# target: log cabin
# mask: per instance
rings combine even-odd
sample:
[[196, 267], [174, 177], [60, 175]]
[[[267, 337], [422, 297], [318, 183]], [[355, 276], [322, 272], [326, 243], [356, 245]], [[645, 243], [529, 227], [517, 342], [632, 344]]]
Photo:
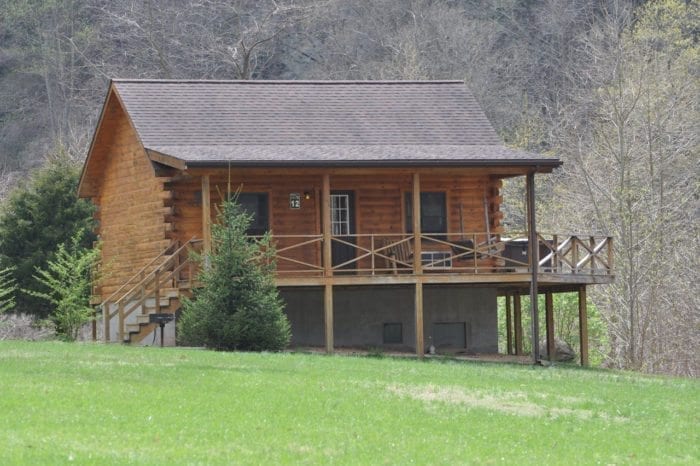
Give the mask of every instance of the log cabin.
[[[535, 175], [548, 174], [562, 164], [557, 158], [506, 148], [463, 81], [209, 81], [112, 79], [80, 178], [79, 197], [91, 199], [97, 207], [98, 233], [102, 243], [102, 272], [98, 290], [105, 341], [149, 344], [158, 326], [152, 314], [178, 314], [181, 296], [190, 294], [196, 273], [188, 252], [212, 253], [211, 226], [216, 219], [216, 207], [233, 187], [241, 192], [237, 201], [254, 217], [248, 233], [253, 237], [270, 231], [276, 247], [276, 280], [291, 324], [293, 346], [323, 347], [331, 353], [335, 347], [373, 347], [411, 351], [422, 357], [427, 348], [476, 353], [498, 352], [497, 297], [506, 296], [507, 354], [523, 354], [520, 296], [545, 294], [547, 347], [553, 353], [552, 293], [578, 291], [582, 365], [587, 361], [586, 286], [613, 280], [612, 239], [606, 236], [546, 234], [535, 229]], [[513, 176], [526, 178], [527, 231], [504, 231], [502, 181]], [[540, 335], [536, 300], [531, 300], [532, 334]], [[165, 326], [166, 343], [175, 345], [175, 323]], [[539, 361], [539, 337], [533, 340], [533, 360]]]

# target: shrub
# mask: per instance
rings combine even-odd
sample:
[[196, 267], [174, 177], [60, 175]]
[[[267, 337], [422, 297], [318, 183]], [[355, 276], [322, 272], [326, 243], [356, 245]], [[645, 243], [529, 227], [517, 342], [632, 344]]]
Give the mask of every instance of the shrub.
[[93, 310], [89, 303], [94, 266], [99, 257], [99, 248], [88, 249], [80, 245], [84, 236], [84, 231], [79, 231], [71, 238], [70, 242], [59, 245], [53, 259], [49, 260], [45, 269], [36, 269], [35, 279], [43, 289], [42, 291], [24, 290], [28, 294], [47, 301], [55, 307], [49, 317], [50, 322], [55, 326], [56, 334], [63, 339], [70, 341], [76, 340], [81, 327], [92, 318]]
[[192, 300], [184, 300], [183, 311], [178, 324], [178, 341], [183, 344], [201, 346], [222, 350], [279, 351], [290, 342], [290, 325], [283, 311], [283, 305], [274, 282], [274, 249], [268, 234], [258, 240], [245, 237], [252, 218], [233, 200], [223, 202], [219, 210], [218, 222], [212, 226], [213, 252], [209, 257], [198, 257], [201, 269], [198, 279], [203, 286], [195, 290]]

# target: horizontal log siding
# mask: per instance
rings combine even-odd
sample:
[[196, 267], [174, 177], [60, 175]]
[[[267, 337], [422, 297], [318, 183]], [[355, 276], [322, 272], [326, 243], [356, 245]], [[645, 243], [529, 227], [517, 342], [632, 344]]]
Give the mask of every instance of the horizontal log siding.
[[[321, 233], [320, 210], [321, 177], [317, 175], [288, 176], [282, 171], [267, 170], [258, 174], [237, 174], [233, 168], [230, 176], [231, 190], [241, 187], [244, 192], [267, 192], [269, 196], [270, 224], [274, 235], [317, 235]], [[404, 194], [411, 190], [411, 176], [404, 174], [396, 176], [377, 175], [368, 170], [367, 175], [331, 175], [331, 189], [341, 191], [350, 190], [355, 192], [356, 224], [356, 233], [395, 234], [405, 233], [405, 217]], [[464, 174], [450, 175], [429, 173], [421, 177], [422, 191], [443, 191], [447, 192], [448, 230], [453, 233], [485, 232], [484, 194], [489, 206], [490, 229], [493, 234], [501, 232], [500, 221], [500, 179], [486, 174], [471, 177], [466, 169]], [[173, 234], [175, 238], [184, 241], [194, 236], [201, 237], [202, 231], [201, 214], [201, 179], [198, 173], [170, 184], [174, 194]], [[213, 207], [221, 202], [222, 196], [227, 190], [229, 175], [226, 169], [207, 170], [211, 178], [211, 199]], [[321, 264], [321, 252], [320, 243], [284, 252], [285, 256], [304, 262]], [[302, 195], [301, 209], [289, 209], [289, 193], [298, 193]], [[301, 242], [302, 238], [288, 239], [281, 238], [276, 242], [278, 249]], [[278, 266], [280, 271], [296, 270], [299, 266], [287, 261], [279, 261]], [[370, 238], [362, 238], [359, 242], [362, 247], [370, 248]], [[360, 262], [359, 266], [366, 269], [371, 265], [367, 259]], [[302, 198], [305, 191], [311, 194], [309, 201]], [[460, 223], [460, 203], [464, 221]], [[485, 235], [477, 237], [477, 241], [485, 241]], [[446, 249], [443, 247], [430, 247], [429, 250]], [[212, 217], [216, 216], [216, 209], [212, 207]], [[377, 262], [375, 266], [384, 267], [383, 263]]]
[[[315, 189], [313, 177], [290, 177], [282, 175], [259, 177], [244, 180], [232, 173], [230, 182], [232, 191], [240, 189], [245, 192], [261, 192], [268, 193], [270, 222], [271, 229], [274, 234], [287, 235], [318, 235], [320, 222], [316, 208], [320, 191]], [[182, 241], [195, 236], [201, 238], [202, 232], [201, 201], [201, 178], [197, 175], [173, 183], [175, 213], [173, 219], [173, 232], [176, 238]], [[212, 211], [212, 220], [216, 219], [217, 209], [228, 190], [228, 174], [226, 170], [212, 170], [210, 180]], [[316, 264], [320, 263], [320, 243], [287, 251], [285, 255], [296, 260]], [[289, 209], [289, 195], [292, 191], [302, 195], [301, 209]], [[280, 249], [295, 243], [302, 242], [301, 238], [277, 240], [276, 245]], [[280, 261], [277, 267], [281, 270], [288, 270], [298, 267], [287, 261]], [[310, 200], [303, 199], [303, 192], [308, 192], [312, 195]]]
[[166, 192], [164, 193], [162, 179], [156, 178], [151, 164], [117, 99], [112, 95], [107, 106], [96, 142], [92, 168], [100, 173], [97, 196], [94, 200], [99, 210], [99, 232], [102, 242], [102, 259], [104, 266], [104, 277], [101, 284], [101, 296], [106, 298], [161, 252], [171, 241], [165, 237], [164, 221]]

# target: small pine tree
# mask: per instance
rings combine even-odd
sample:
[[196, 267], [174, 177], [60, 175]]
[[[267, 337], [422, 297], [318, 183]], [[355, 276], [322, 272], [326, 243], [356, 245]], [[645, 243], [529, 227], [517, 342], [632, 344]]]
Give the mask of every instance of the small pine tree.
[[91, 319], [93, 311], [89, 303], [93, 278], [92, 273], [100, 254], [99, 248], [87, 249], [81, 245], [85, 233], [81, 230], [74, 234], [69, 242], [59, 245], [53, 259], [49, 260], [45, 269], [37, 268], [34, 277], [37, 282], [43, 289], [42, 291], [28, 290], [23, 290], [32, 296], [45, 300], [53, 305], [54, 309], [49, 318], [56, 330], [57, 335], [65, 340], [72, 341], [77, 339], [80, 328]]
[[16, 282], [12, 274], [13, 269], [8, 267], [9, 268], [0, 269], [0, 314], [1, 314], [14, 308], [15, 302], [14, 298], [16, 289]]
[[195, 290], [193, 300], [184, 300], [183, 309], [178, 326], [178, 339], [181, 344], [204, 346], [217, 350], [278, 351], [283, 349], [289, 342], [291, 336], [289, 323], [283, 311], [283, 305], [274, 282], [274, 247], [268, 234], [258, 241], [245, 237], [252, 218], [234, 200], [223, 202], [219, 211], [218, 222], [211, 227], [214, 251], [210, 256], [199, 256], [201, 271], [198, 277], [202, 287]]

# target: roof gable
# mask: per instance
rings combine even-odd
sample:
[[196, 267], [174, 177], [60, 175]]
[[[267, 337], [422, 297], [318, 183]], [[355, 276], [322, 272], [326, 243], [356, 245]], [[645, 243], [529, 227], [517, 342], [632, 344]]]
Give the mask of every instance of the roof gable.
[[[84, 164], [79, 180], [78, 191], [78, 197], [92, 197], [97, 195], [99, 181], [103, 176], [102, 172], [110, 156], [109, 150], [113, 140], [116, 135], [115, 124], [126, 123], [138, 140], [138, 135], [129, 116], [113, 86], [110, 85]], [[136, 141], [141, 148], [141, 141]]]
[[[446, 166], [525, 166], [546, 172], [561, 164], [558, 159], [507, 148], [502, 143], [482, 110], [462, 81], [206, 81], [160, 80], [113, 80], [103, 110], [116, 107], [123, 110], [141, 145], [151, 160], [179, 169], [191, 166], [240, 165], [257, 166]], [[100, 159], [109, 155], [101, 153], [98, 141], [105, 137], [102, 118], [96, 130], [81, 179], [81, 196], [91, 190], [83, 179], [95, 180], [92, 158]]]

